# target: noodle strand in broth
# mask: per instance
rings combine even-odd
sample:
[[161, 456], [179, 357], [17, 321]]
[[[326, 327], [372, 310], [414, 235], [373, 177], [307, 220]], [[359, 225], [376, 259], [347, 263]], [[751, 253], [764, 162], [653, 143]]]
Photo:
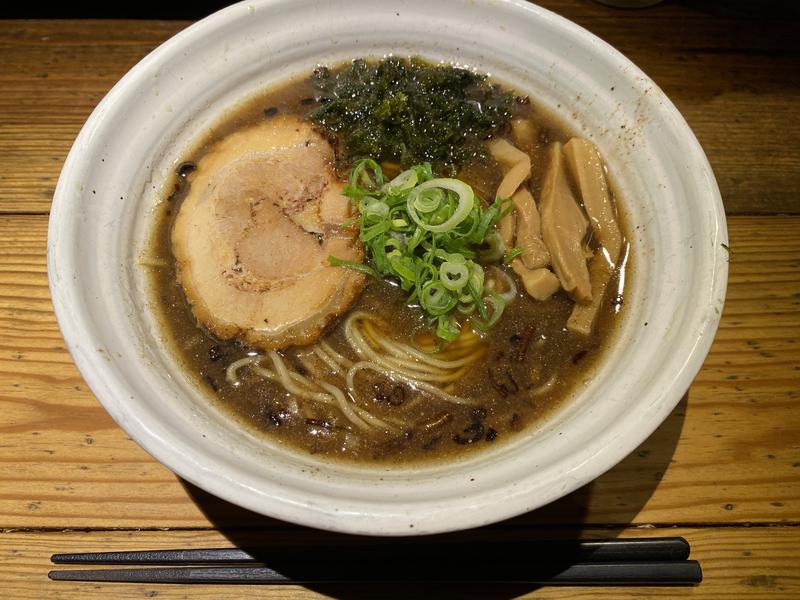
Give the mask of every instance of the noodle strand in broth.
[[[404, 384], [412, 389], [448, 402], [458, 404], [471, 404], [470, 400], [449, 393], [431, 382], [449, 383], [463, 376], [469, 366], [485, 355], [485, 349], [474, 332], [466, 332], [447, 350], [452, 359], [436, 358], [409, 345], [391, 340], [378, 329], [387, 327], [379, 319], [364, 312], [355, 312], [348, 316], [345, 326], [348, 344], [356, 354], [367, 359], [355, 363], [335, 350], [325, 341], [315, 344], [300, 359], [306, 369], [310, 371], [307, 360], [314, 357], [330, 370], [335, 377], [342, 379], [347, 395], [343, 389], [324, 379], [323, 373], [312, 379], [294, 369], [278, 351], [269, 351], [266, 355], [248, 356], [232, 362], [226, 370], [226, 377], [231, 384], [238, 385], [241, 381], [238, 372], [247, 367], [252, 374], [280, 384], [289, 393], [302, 399], [336, 407], [348, 421], [362, 431], [376, 429], [388, 432], [396, 431], [397, 424], [375, 416], [356, 401], [360, 397], [355, 380], [358, 372], [369, 370], [397, 384]], [[274, 370], [263, 367], [261, 363], [265, 357], [270, 357]]]

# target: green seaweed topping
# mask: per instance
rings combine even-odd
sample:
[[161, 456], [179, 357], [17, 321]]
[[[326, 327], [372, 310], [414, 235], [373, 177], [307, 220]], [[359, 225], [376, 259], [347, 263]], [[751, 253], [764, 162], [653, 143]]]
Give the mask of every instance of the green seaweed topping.
[[403, 168], [426, 162], [432, 163], [435, 172], [454, 174], [459, 167], [485, 155], [484, 142], [507, 125], [512, 114], [514, 96], [499, 87], [486, 82], [486, 77], [468, 70], [447, 65], [434, 65], [418, 59], [404, 59], [391, 57], [377, 62], [370, 62], [360, 59], [338, 69], [317, 68], [312, 77], [312, 83], [318, 92], [321, 106], [311, 113], [310, 119], [324, 129], [338, 135], [350, 160], [368, 157], [384, 162], [397, 162]]

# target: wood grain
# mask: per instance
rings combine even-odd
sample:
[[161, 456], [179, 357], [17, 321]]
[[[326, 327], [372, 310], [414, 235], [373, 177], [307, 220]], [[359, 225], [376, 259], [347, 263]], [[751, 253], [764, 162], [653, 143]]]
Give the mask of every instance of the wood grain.
[[61, 166], [80, 128], [98, 102], [125, 73], [156, 46], [187, 26], [189, 22], [61, 21], [0, 21], [0, 85], [4, 91], [0, 98], [0, 155], [5, 158], [0, 165], [0, 212], [48, 212]]
[[[596, 481], [551, 506], [515, 519], [512, 524], [549, 523], [618, 525], [660, 523], [775, 523], [800, 521], [800, 412], [796, 411], [800, 389], [800, 217], [734, 217], [729, 220], [731, 246], [730, 285], [722, 323], [708, 359], [687, 396], [657, 432], [623, 462]], [[0, 216], [0, 415], [0, 528], [74, 527], [199, 527], [274, 524], [185, 486], [126, 437], [88, 391], [64, 347], [49, 301], [44, 257], [46, 216]]]
[[[645, 11], [619, 11], [588, 0], [549, 1], [540, 4], [577, 22], [621, 50], [657, 82], [680, 109], [704, 147], [715, 170], [728, 213], [798, 212], [800, 183], [800, 78], [796, 77], [800, 47], [793, 26], [793, 8], [760, 11], [735, 3], [707, 2], [683, 6], [667, 3]], [[5, 159], [0, 165], [0, 212], [48, 212], [60, 167], [72, 142], [89, 113], [114, 83], [149, 51], [190, 23], [179, 21], [0, 21], [0, 86], [0, 153]]]
[[[700, 561], [704, 574], [704, 582], [693, 588], [565, 588], [500, 585], [492, 586], [449, 586], [442, 590], [411, 583], [380, 587], [364, 585], [337, 587], [321, 585], [310, 588], [299, 586], [278, 586], [274, 587], [201, 585], [186, 586], [57, 582], [48, 581], [46, 574], [54, 566], [49, 563], [50, 554], [57, 552], [175, 548], [227, 547], [233, 544], [218, 531], [159, 531], [27, 532], [0, 533], [0, 561], [4, 566], [2, 579], [14, 592], [15, 600], [57, 598], [61, 600], [81, 600], [90, 595], [123, 599], [146, 598], [172, 599], [183, 598], [255, 597], [261, 595], [288, 600], [331, 597], [364, 598], [404, 598], [412, 595], [441, 598], [483, 598], [494, 599], [515, 597], [544, 599], [587, 598], [639, 599], [644, 598], [751, 598], [756, 599], [797, 598], [800, 594], [800, 576], [797, 570], [800, 542], [800, 527], [749, 528], [732, 527], [721, 529], [684, 528], [668, 529], [626, 529], [622, 533], [625, 537], [684, 536], [692, 546], [692, 558]], [[550, 539], [571, 533], [551, 530], [530, 530], [527, 539]], [[261, 535], [271, 538], [272, 542], [298, 543], [285, 532], [264, 531]], [[583, 538], [602, 538], [608, 535], [603, 529], [583, 532]], [[400, 576], [413, 581], [398, 564]]]
[[[430, 596], [432, 591], [409, 585], [388, 589], [275, 587], [151, 586], [56, 583], [46, 580], [49, 554], [59, 551], [225, 546], [246, 543], [261, 535], [281, 544], [300, 544], [332, 536], [261, 517], [223, 502], [183, 482], [145, 453], [114, 423], [86, 387], [65, 348], [50, 305], [45, 262], [47, 215], [62, 162], [85, 119], [118, 79], [151, 50], [190, 23], [183, 21], [0, 21], [0, 332], [0, 576], [0, 586], [9, 598], [212, 598], [266, 595], [284, 599]], [[690, 589], [473, 588], [440, 590], [436, 597], [537, 598], [800, 598], [800, 410], [800, 216], [730, 217], [731, 269], [725, 313], [711, 352], [685, 399], [650, 438], [610, 472], [553, 505], [492, 527], [458, 534], [468, 544], [499, 536], [543, 537], [686, 536], [704, 569], [705, 583]], [[571, 19], [618, 48], [654, 79], [683, 113], [710, 158], [729, 214], [800, 213], [800, 36], [796, 35], [800, 11], [795, 4], [720, 0], [666, 2], [645, 11], [619, 11], [589, 0], [539, 0], [539, 4]]]

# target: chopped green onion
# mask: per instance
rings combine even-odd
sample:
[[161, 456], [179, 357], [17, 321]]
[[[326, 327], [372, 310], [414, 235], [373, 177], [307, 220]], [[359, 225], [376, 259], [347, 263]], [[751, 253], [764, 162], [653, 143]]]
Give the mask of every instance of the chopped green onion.
[[338, 225], [338, 227], [342, 229], [346, 229], [358, 223], [359, 223], [360, 219], [357, 217], [353, 217]]
[[506, 305], [506, 301], [501, 298], [498, 294], [491, 292], [485, 299], [487, 304], [491, 307], [491, 314], [487, 317], [473, 317], [471, 321], [474, 327], [480, 331], [487, 331], [495, 325], [502, 315]]
[[491, 205], [482, 216], [475, 229], [475, 235], [480, 239], [485, 238], [491, 225], [498, 220], [498, 216], [499, 212], [495, 205]]
[[391, 220], [391, 228], [394, 230], [400, 230], [408, 227], [408, 223], [405, 219], [397, 218]]
[[381, 279], [376, 270], [368, 265], [359, 262], [348, 260], [340, 259], [333, 256], [328, 256], [328, 262], [334, 266], [339, 266], [364, 273], [377, 279]]
[[467, 264], [467, 260], [463, 253], [457, 252], [459, 253], [452, 253], [448, 254], [446, 260], [449, 262], [457, 264]]
[[367, 242], [380, 235], [387, 232], [390, 228], [390, 222], [383, 220], [385, 221], [380, 221], [373, 225], [366, 227], [362, 227], [359, 237], [362, 242]]
[[475, 304], [470, 302], [466, 304], [459, 303], [456, 308], [459, 312], [465, 315], [472, 315], [475, 311]]
[[438, 189], [435, 188], [426, 190], [416, 195], [413, 201], [414, 208], [421, 213], [432, 213], [440, 208], [444, 200], [444, 194]]
[[447, 341], [453, 341], [460, 336], [460, 330], [456, 324], [446, 315], [441, 315], [438, 319], [437, 332], [437, 336]]
[[[407, 208], [409, 216], [421, 228], [434, 233], [446, 232], [452, 230], [468, 216], [474, 205], [474, 192], [470, 186], [459, 180], [447, 178], [439, 178], [430, 180], [415, 187], [409, 194], [407, 201]], [[425, 191], [434, 188], [438, 188], [455, 191], [459, 198], [457, 207], [447, 220], [439, 224], [432, 224], [424, 222], [417, 213], [414, 205], [417, 198]]]
[[515, 258], [523, 253], [523, 249], [520, 247], [514, 247], [507, 252], [504, 256], [503, 261], [506, 264], [510, 264]]
[[418, 173], [413, 168], [402, 172], [399, 175], [383, 186], [382, 190], [388, 193], [396, 193], [411, 189], [416, 185], [419, 180]]
[[398, 237], [390, 236], [386, 236], [384, 243], [384, 248], [389, 248], [402, 249], [403, 245], [402, 241]]
[[375, 277], [391, 277], [409, 294], [407, 302], [417, 304], [436, 326], [436, 334], [440, 339], [451, 341], [460, 336], [461, 324], [458, 315], [467, 315], [477, 323], [476, 328], [487, 328], [497, 323], [505, 304], [485, 283], [484, 268], [475, 261], [479, 245], [489, 246], [489, 252], [480, 252], [481, 260], [493, 262], [501, 259], [505, 249], [495, 229], [496, 223], [506, 211], [507, 202], [498, 200], [483, 209], [469, 185], [456, 179], [434, 178], [430, 164], [415, 165], [385, 184], [381, 168], [374, 160], [364, 159], [355, 164], [344, 192], [358, 210], [359, 238], [364, 243], [368, 264], [329, 257], [329, 263], [357, 270]]
[[374, 196], [369, 195], [365, 195], [360, 197], [358, 201], [358, 208], [360, 213], [363, 213], [371, 203], [378, 201]]
[[433, 179], [434, 177], [431, 163], [427, 162], [421, 164], [410, 167], [417, 174], [418, 180], [421, 183]]
[[488, 314], [486, 310], [485, 304], [482, 298], [482, 293], [476, 289], [474, 285], [470, 282], [466, 286], [470, 294], [471, 298], [475, 305], [478, 311], [481, 318], [488, 321]]
[[425, 237], [425, 231], [420, 228], [416, 228], [412, 236], [407, 242], [407, 249], [412, 253], [422, 241]]
[[413, 281], [416, 276], [416, 268], [412, 257], [405, 256], [392, 256], [389, 260], [391, 266], [396, 275], [401, 278], [401, 282], [409, 281], [409, 280]]
[[[377, 190], [383, 186], [384, 180], [382, 170], [376, 161], [367, 158], [358, 161], [352, 170], [349, 179], [349, 187], [353, 190], [363, 190], [367, 193]], [[372, 177], [368, 171], [372, 171]]]
[[389, 206], [379, 200], [375, 200], [366, 206], [362, 213], [366, 218], [381, 220], [389, 215]]
[[484, 283], [484, 271], [480, 264], [472, 263], [471, 267], [472, 269], [470, 276], [470, 283], [476, 290], [479, 294], [482, 292]]
[[497, 231], [493, 231], [486, 236], [484, 243], [488, 245], [488, 249], [480, 251], [479, 255], [481, 259], [487, 262], [494, 262], [498, 261], [503, 257], [505, 250], [505, 244], [501, 235]]
[[467, 284], [469, 277], [469, 270], [465, 263], [460, 263], [447, 261], [440, 265], [439, 274], [442, 283], [449, 291], [456, 291], [460, 290]]
[[457, 302], [457, 298], [440, 282], [429, 281], [422, 288], [422, 292], [420, 295], [420, 303], [423, 309], [433, 316], [438, 316], [446, 313], [454, 307]]

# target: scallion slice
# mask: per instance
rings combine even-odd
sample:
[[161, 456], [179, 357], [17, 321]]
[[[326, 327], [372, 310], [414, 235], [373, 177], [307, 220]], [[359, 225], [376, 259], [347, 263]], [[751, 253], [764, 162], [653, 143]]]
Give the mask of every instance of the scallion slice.
[[[460, 180], [448, 178], [440, 178], [430, 180], [415, 187], [409, 194], [407, 201], [407, 208], [409, 216], [421, 228], [434, 233], [440, 233], [452, 230], [468, 216], [474, 205], [474, 193], [471, 187]], [[420, 217], [415, 207], [415, 203], [420, 196], [429, 189], [437, 189], [451, 190], [458, 195], [458, 204], [448, 219], [440, 224], [431, 224]]]
[[520, 247], [515, 247], [506, 252], [503, 258], [503, 262], [506, 264], [510, 264], [515, 258], [523, 253], [523, 249]]
[[[483, 209], [469, 185], [457, 179], [434, 178], [429, 164], [415, 165], [385, 184], [381, 168], [374, 160], [364, 159], [355, 164], [344, 191], [358, 211], [359, 237], [364, 244], [368, 260], [366, 264], [329, 257], [330, 263], [359, 271], [374, 276], [394, 279], [409, 295], [408, 302], [417, 304], [435, 325], [437, 336], [449, 342], [459, 337], [463, 318], [470, 318], [479, 330], [488, 329], [496, 323], [505, 308], [504, 299], [486, 287], [483, 266], [474, 260], [478, 257], [486, 263], [500, 261], [505, 249], [495, 227], [497, 222], [508, 210], [508, 201], [498, 200]], [[513, 257], [515, 249], [505, 255]], [[480, 249], [488, 245], [489, 252]]]
[[465, 263], [460, 263], [447, 261], [441, 264], [439, 270], [439, 276], [444, 287], [451, 291], [459, 291], [467, 284], [469, 277], [469, 270]]

